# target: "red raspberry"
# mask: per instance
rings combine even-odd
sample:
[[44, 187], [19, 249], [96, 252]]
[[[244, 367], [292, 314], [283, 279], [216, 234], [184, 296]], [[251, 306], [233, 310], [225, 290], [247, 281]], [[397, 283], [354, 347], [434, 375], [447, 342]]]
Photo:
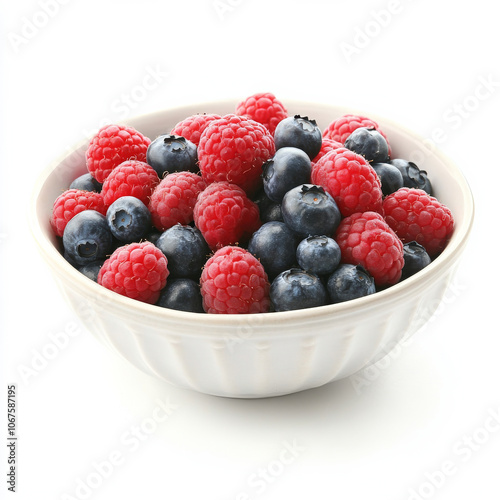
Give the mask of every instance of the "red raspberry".
[[148, 205], [151, 194], [153, 190], [160, 181], [156, 172], [151, 166], [144, 162], [133, 160], [128, 160], [115, 167], [104, 181], [101, 192], [106, 206], [110, 205], [117, 199], [123, 196], [133, 196], [139, 199], [146, 205]]
[[238, 186], [225, 182], [217, 182], [209, 185], [199, 196], [194, 209], [194, 222], [213, 251], [227, 245], [233, 245], [246, 240], [261, 226], [258, 206], [249, 199], [244, 191]]
[[175, 125], [170, 134], [181, 136], [198, 146], [201, 135], [205, 128], [209, 125], [211, 121], [222, 118], [217, 114], [196, 114], [186, 118]]
[[202, 272], [200, 282], [204, 308], [207, 313], [224, 314], [242, 314], [267, 312], [270, 306], [268, 277], [261, 263], [249, 252], [239, 247], [233, 246], [227, 246], [218, 250], [206, 263]]
[[282, 120], [288, 117], [288, 113], [284, 105], [271, 93], [257, 93], [249, 97], [248, 97], [237, 105], [235, 113], [241, 116], [245, 116], [255, 121], [264, 125], [273, 136], [277, 125]]
[[403, 244], [379, 213], [369, 211], [362, 213], [357, 213], [343, 219], [337, 229], [335, 238], [341, 250], [342, 262], [363, 266], [373, 277], [376, 285], [392, 285], [399, 281], [404, 263], [403, 250]]
[[312, 166], [317, 163], [320, 159], [332, 150], [340, 148], [344, 148], [343, 144], [339, 142], [332, 139], [327, 138], [323, 138], [321, 148], [319, 152], [316, 156], [311, 162]]
[[132, 127], [120, 125], [108, 125], [101, 128], [96, 135], [92, 138], [86, 152], [87, 169], [98, 182], [103, 183], [106, 178], [114, 168], [123, 162], [131, 159], [145, 162], [147, 149], [151, 141], [146, 137]]
[[95, 210], [104, 215], [106, 214], [106, 207], [102, 195], [96, 192], [92, 192], [76, 189], [68, 189], [58, 196], [53, 205], [53, 209], [50, 221], [52, 229], [58, 236], [62, 237], [67, 223], [71, 219], [78, 213], [88, 209]]
[[178, 223], [185, 225], [193, 221], [193, 210], [199, 193], [205, 189], [206, 185], [200, 175], [187, 171], [168, 173], [156, 187], [151, 196], [148, 207], [151, 213], [153, 225], [162, 232]]
[[151, 242], [136, 243], [138, 242], [118, 247], [104, 263], [99, 272], [97, 283], [117, 293], [146, 303], [153, 304], [158, 300], [161, 289], [165, 286], [169, 272], [167, 268], [168, 261], [164, 254]]
[[335, 200], [342, 215], [348, 216], [354, 213], [368, 211], [382, 212], [382, 197], [381, 182], [375, 171], [363, 157], [345, 148], [339, 148], [331, 151], [321, 158], [312, 168], [311, 179], [312, 183], [323, 187]]
[[272, 136], [264, 126], [250, 119], [232, 114], [217, 120], [212, 121], [204, 131], [201, 136], [198, 148], [199, 167], [203, 178], [207, 184], [212, 182], [225, 181], [238, 185], [248, 193], [254, 192], [261, 184], [262, 164], [275, 154], [275, 144]]
[[387, 137], [378, 124], [378, 123], [369, 118], [358, 115], [351, 114], [347, 114], [331, 122], [323, 132], [323, 138], [327, 138], [335, 140], [343, 144], [349, 135], [358, 128], [363, 127], [367, 127], [374, 128], [385, 138], [388, 143], [389, 149], [389, 156], [391, 156], [391, 149]]
[[386, 221], [404, 243], [415, 241], [423, 246], [432, 258], [444, 249], [453, 231], [454, 225], [454, 219], [450, 209], [441, 203], [435, 198], [422, 190], [413, 188], [402, 188], [384, 198], [383, 208]]

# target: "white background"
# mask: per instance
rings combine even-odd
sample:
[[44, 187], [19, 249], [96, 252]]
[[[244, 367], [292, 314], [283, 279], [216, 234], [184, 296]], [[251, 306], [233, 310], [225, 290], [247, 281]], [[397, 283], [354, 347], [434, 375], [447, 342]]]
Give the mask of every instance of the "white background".
[[[0, 497], [38, 500], [81, 499], [197, 499], [215, 500], [331, 498], [385, 500], [500, 498], [500, 381], [498, 310], [498, 200], [500, 84], [498, 17], [487, 0], [464, 3], [431, 0], [323, 1], [222, 0], [170, 1], [27, 0], [1, 3], [1, 240], [1, 344], [3, 379], [0, 395], [2, 414], [0, 436], [6, 436], [7, 383], [17, 384], [18, 477], [16, 495], [7, 491], [6, 439], [0, 445]], [[343, 105], [388, 117], [416, 131], [447, 153], [462, 169], [471, 186], [476, 202], [475, 229], [453, 286], [434, 318], [361, 386], [352, 378], [308, 392], [266, 400], [232, 400], [207, 396], [166, 385], [142, 373], [103, 348], [78, 321], [62, 299], [29, 234], [24, 208], [34, 179], [48, 163], [97, 129], [101, 124], [168, 107], [223, 98], [242, 98], [259, 91], [271, 91], [282, 100], [299, 99]], [[57, 335], [70, 340], [53, 355]], [[152, 70], [157, 76], [156, 86], [144, 78]]]

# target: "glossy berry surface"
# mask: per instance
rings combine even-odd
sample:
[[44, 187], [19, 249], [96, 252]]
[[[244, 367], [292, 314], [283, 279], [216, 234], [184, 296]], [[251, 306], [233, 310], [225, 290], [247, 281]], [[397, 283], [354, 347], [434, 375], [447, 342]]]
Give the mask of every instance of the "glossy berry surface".
[[361, 127], [353, 131], [345, 141], [344, 146], [348, 149], [364, 157], [369, 162], [384, 162], [389, 160], [389, 148], [387, 142], [380, 132], [373, 128]]
[[160, 179], [169, 173], [181, 171], [190, 171], [196, 173], [198, 169], [197, 163], [198, 161], [196, 145], [182, 136], [171, 134], [167, 134], [156, 137], [148, 147], [146, 155], [146, 161], [157, 173]]
[[285, 311], [309, 308], [325, 305], [328, 299], [326, 289], [318, 276], [301, 269], [293, 268], [283, 272], [276, 277], [271, 284], [270, 295], [271, 300], [274, 311]]
[[162, 290], [156, 305], [162, 307], [181, 311], [199, 313], [204, 313], [202, 302], [202, 298], [200, 290], [200, 286], [198, 282], [187, 278], [175, 278], [173, 279], [169, 279], [167, 284]]
[[111, 232], [115, 238], [122, 242], [129, 243], [144, 237], [151, 231], [151, 215], [146, 205], [140, 200], [132, 196], [124, 196], [119, 198], [110, 205], [106, 214], [106, 219]]
[[102, 184], [92, 177], [91, 173], [85, 173], [73, 180], [70, 184], [69, 189], [77, 189], [85, 191], [96, 192], [101, 192]]
[[315, 120], [310, 119], [306, 116], [295, 115], [292, 117], [288, 117], [281, 121], [277, 126], [274, 133], [274, 141], [276, 146], [276, 150], [286, 147], [294, 147], [305, 151], [311, 160], [315, 158], [320, 151], [322, 143], [322, 134]]
[[424, 268], [431, 263], [431, 259], [424, 247], [416, 242], [414, 241], [403, 244], [404, 260], [404, 264], [402, 272], [401, 281], [413, 275]]
[[281, 206], [283, 219], [287, 226], [303, 238], [312, 235], [332, 235], [335, 231], [341, 220], [341, 214], [334, 199], [321, 187], [309, 184], [303, 184], [292, 189], [285, 194]]
[[381, 163], [372, 163], [371, 166], [375, 171], [381, 182], [382, 195], [386, 196], [394, 192], [403, 187], [403, 177], [399, 169], [389, 163], [379, 162]]
[[402, 159], [393, 159], [388, 162], [397, 168], [403, 176], [403, 187], [422, 189], [430, 195], [432, 195], [432, 185], [425, 170], [421, 170], [415, 163]]
[[330, 299], [332, 303], [338, 303], [348, 301], [375, 293], [376, 289], [373, 278], [361, 265], [346, 264], [342, 264], [328, 277], [327, 287]]
[[320, 275], [331, 274], [338, 266], [341, 259], [341, 252], [339, 247], [335, 240], [326, 236], [310, 236], [301, 241], [298, 245], [296, 255], [299, 266], [305, 270]]

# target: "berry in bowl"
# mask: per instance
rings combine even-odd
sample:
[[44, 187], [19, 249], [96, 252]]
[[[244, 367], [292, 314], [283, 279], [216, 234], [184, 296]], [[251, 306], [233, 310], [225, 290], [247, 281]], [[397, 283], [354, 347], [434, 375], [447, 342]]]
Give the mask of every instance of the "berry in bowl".
[[[30, 224], [39, 248], [69, 304], [92, 335], [141, 370], [177, 386], [217, 396], [248, 398], [277, 396], [313, 388], [353, 375], [385, 354], [401, 340], [415, 332], [438, 305], [449, 284], [470, 235], [474, 210], [471, 192], [460, 170], [439, 151], [430, 150], [419, 136], [386, 119], [327, 104], [291, 101], [284, 103], [268, 92], [239, 100], [211, 102], [162, 111], [101, 128], [95, 137], [76, 146], [71, 153], [53, 163], [41, 175], [32, 198]], [[411, 159], [420, 157], [418, 167]]]

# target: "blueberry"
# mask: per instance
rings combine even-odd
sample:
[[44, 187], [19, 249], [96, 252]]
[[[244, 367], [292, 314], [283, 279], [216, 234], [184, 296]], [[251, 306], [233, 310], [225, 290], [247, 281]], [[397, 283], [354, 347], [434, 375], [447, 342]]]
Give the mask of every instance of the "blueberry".
[[78, 270], [88, 278], [96, 282], [97, 281], [98, 274], [105, 260], [106, 259], [100, 259], [78, 267]]
[[197, 148], [195, 144], [181, 136], [166, 134], [157, 137], [148, 147], [146, 155], [146, 161], [157, 173], [160, 179], [169, 173], [180, 171], [190, 171], [196, 173], [198, 172], [198, 165]]
[[422, 189], [430, 195], [432, 195], [432, 185], [425, 170], [421, 170], [415, 163], [402, 159], [394, 159], [389, 161], [389, 163], [399, 169], [403, 178], [403, 187]]
[[161, 236], [162, 232], [155, 228], [152, 228], [144, 237], [145, 240], [149, 241], [155, 245], [160, 236]]
[[160, 296], [156, 304], [161, 307], [182, 311], [198, 313], [204, 313], [199, 283], [191, 279], [183, 278], [177, 279], [169, 279], [165, 288], [161, 291]]
[[262, 264], [266, 272], [271, 279], [294, 265], [296, 261], [296, 237], [292, 230], [282, 222], [276, 221], [272, 221], [263, 224], [252, 236], [248, 245], [248, 251], [254, 255]]
[[90, 173], [86, 173], [73, 180], [69, 187], [71, 189], [77, 189], [85, 191], [96, 192], [100, 192], [102, 188], [102, 184], [97, 181]]
[[321, 236], [311, 236], [306, 238], [299, 243], [296, 253], [298, 265], [303, 269], [318, 275], [331, 274], [339, 265], [341, 258], [341, 253], [340, 248], [336, 241], [329, 237], [323, 235]]
[[393, 165], [389, 163], [372, 163], [371, 165], [377, 174], [381, 182], [382, 186], [382, 192], [385, 197], [403, 187], [403, 177], [399, 169]]
[[269, 199], [277, 203], [281, 202], [286, 192], [298, 185], [309, 183], [311, 175], [311, 161], [309, 157], [303, 150], [293, 147], [283, 147], [276, 152], [272, 159], [268, 160], [263, 166], [263, 173], [262, 177], [264, 190]]
[[344, 146], [348, 149], [364, 157], [369, 162], [379, 163], [380, 162], [385, 162], [389, 160], [389, 148], [386, 140], [375, 128], [363, 127], [359, 127], [350, 134], [345, 141]]
[[115, 238], [122, 242], [129, 243], [139, 240], [148, 234], [151, 230], [151, 215], [146, 205], [140, 200], [132, 196], [124, 196], [119, 198], [110, 205], [106, 213], [106, 218], [111, 232]]
[[431, 259], [424, 247], [415, 241], [411, 241], [403, 245], [404, 266], [403, 265], [401, 280], [403, 280], [416, 273], [431, 263]]
[[283, 218], [284, 222], [294, 231], [303, 238], [316, 235], [330, 235], [334, 233], [341, 220], [341, 215], [336, 203], [330, 194], [326, 193], [322, 187], [309, 184], [304, 184], [296, 187], [287, 192], [284, 197], [281, 206]]
[[284, 311], [301, 309], [315, 307], [327, 304], [327, 292], [323, 284], [318, 276], [301, 269], [293, 268], [280, 273], [273, 281], [270, 288], [270, 297], [274, 311]]
[[330, 276], [327, 283], [327, 287], [331, 302], [336, 303], [343, 302], [375, 293], [376, 291], [373, 277], [360, 265], [346, 264], [341, 264]]
[[303, 117], [296, 115], [295, 116], [286, 118], [279, 122], [274, 133], [274, 141], [277, 150], [288, 146], [298, 148], [306, 152], [311, 160], [315, 158], [321, 149], [322, 141], [322, 133], [315, 120], [310, 120], [307, 116]]
[[185, 278], [198, 278], [210, 252], [209, 248], [200, 231], [195, 227], [178, 224], [163, 232], [156, 242], [156, 246], [162, 251], [167, 258], [168, 262], [168, 268], [172, 277]]
[[66, 225], [63, 235], [63, 247], [69, 259], [79, 266], [92, 262], [99, 259], [103, 259], [110, 254], [113, 248], [113, 237], [106, 220], [105, 216], [94, 210], [84, 210], [73, 217]]
[[257, 193], [253, 200], [257, 205], [259, 209], [260, 218], [263, 223], [271, 221], [283, 221], [281, 210], [281, 204], [273, 201], [268, 198], [264, 190], [263, 189]]

